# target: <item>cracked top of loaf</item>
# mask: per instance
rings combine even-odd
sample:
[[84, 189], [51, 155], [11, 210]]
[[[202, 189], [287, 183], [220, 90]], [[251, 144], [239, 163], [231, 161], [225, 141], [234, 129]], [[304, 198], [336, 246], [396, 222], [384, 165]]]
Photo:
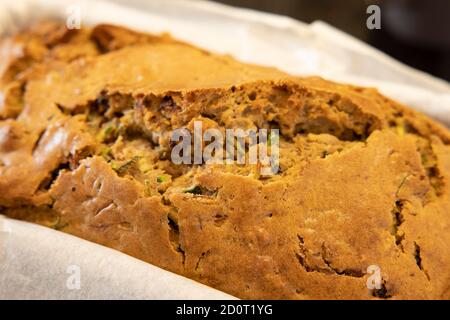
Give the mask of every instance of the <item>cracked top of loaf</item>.
[[[99, 243], [242, 298], [287, 299], [361, 299], [450, 298], [450, 133], [448, 129], [425, 116], [381, 95], [374, 89], [334, 83], [317, 77], [297, 78], [274, 69], [240, 63], [230, 57], [216, 55], [173, 39], [167, 35], [157, 36], [134, 32], [120, 27], [105, 25], [69, 31], [58, 21], [43, 21], [0, 41], [0, 213], [38, 223]], [[204, 128], [280, 129], [280, 170], [274, 176], [260, 176], [257, 164], [174, 164], [169, 157], [172, 146], [167, 134], [178, 127], [192, 130], [194, 121], [202, 121]], [[382, 276], [379, 288], [367, 287], [372, 270], [369, 266], [378, 266]]]

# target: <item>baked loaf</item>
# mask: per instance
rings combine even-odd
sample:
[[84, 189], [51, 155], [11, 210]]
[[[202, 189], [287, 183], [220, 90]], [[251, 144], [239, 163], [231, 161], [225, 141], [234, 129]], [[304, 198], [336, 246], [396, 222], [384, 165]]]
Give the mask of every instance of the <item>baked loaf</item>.
[[[450, 133], [448, 129], [423, 115], [381, 95], [374, 89], [338, 84], [317, 77], [297, 78], [273, 69], [244, 64], [225, 56], [219, 56], [164, 36], [148, 35], [109, 25], [72, 31], [56, 21], [44, 21], [3, 40], [0, 45], [0, 200], [1, 214], [42, 224], [118, 250], [163, 268], [193, 279], [241, 298], [258, 299], [450, 299]], [[259, 176], [257, 165], [225, 164], [176, 165], [169, 159], [172, 145], [165, 134], [176, 128], [192, 129], [193, 121], [202, 121], [207, 128], [280, 128], [280, 171], [274, 176]], [[383, 280], [378, 287], [368, 286], [372, 270], [369, 266], [378, 266]]]

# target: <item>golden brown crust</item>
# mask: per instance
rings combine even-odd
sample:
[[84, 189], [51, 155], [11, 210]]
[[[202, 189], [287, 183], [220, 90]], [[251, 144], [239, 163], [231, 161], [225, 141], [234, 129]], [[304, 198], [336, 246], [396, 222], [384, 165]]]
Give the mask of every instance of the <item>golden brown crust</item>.
[[[69, 32], [56, 22], [46, 22], [1, 42], [0, 93], [0, 204], [7, 215], [40, 223], [116, 249], [156, 265], [199, 281], [242, 298], [287, 298], [292, 299], [449, 298], [450, 275], [450, 133], [448, 129], [425, 116], [381, 95], [375, 90], [330, 82], [317, 77], [295, 78], [274, 69], [242, 64], [228, 57], [218, 56], [163, 36], [147, 35], [108, 25]], [[272, 177], [260, 177], [254, 165], [175, 165], [166, 157], [171, 148], [166, 132], [181, 127], [191, 129], [195, 119], [212, 128], [280, 128], [280, 173]], [[367, 289], [367, 267], [378, 264], [383, 276], [383, 287], [377, 290]], [[198, 186], [200, 195], [184, 192], [190, 186]]]

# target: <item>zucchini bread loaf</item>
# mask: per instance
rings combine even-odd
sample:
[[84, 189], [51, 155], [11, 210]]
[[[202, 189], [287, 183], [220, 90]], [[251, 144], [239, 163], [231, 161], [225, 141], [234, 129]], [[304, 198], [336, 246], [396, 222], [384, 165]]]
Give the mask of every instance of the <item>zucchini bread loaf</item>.
[[[35, 222], [115, 249], [160, 267], [193, 279], [241, 298], [260, 299], [450, 299], [450, 130], [427, 117], [379, 94], [375, 89], [339, 84], [316, 77], [297, 78], [274, 69], [240, 63], [229, 57], [216, 55], [175, 40], [168, 35], [154, 36], [107, 25], [73, 31], [56, 21], [44, 21], [2, 40], [0, 48], [0, 213], [15, 218]], [[174, 145], [168, 137], [169, 132], [182, 127], [191, 132], [195, 121], [201, 121], [203, 128], [230, 129], [279, 129], [279, 170], [273, 175], [260, 175], [257, 164], [225, 163], [175, 164], [170, 157]], [[379, 281], [371, 281], [378, 273]]]

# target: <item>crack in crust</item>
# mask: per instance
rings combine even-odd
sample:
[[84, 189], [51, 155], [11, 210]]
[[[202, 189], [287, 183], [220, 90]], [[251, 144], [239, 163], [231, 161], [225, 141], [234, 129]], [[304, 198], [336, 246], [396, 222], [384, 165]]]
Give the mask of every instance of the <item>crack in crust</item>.
[[402, 242], [405, 238], [405, 233], [399, 230], [400, 227], [404, 221], [404, 216], [402, 213], [404, 203], [400, 200], [397, 200], [394, 207], [392, 211], [393, 224], [392, 226], [391, 233], [393, 236], [395, 240], [395, 244], [398, 246], [402, 253], [404, 253], [404, 248]]
[[178, 224], [174, 218], [174, 217], [169, 214], [167, 217], [169, 229], [169, 240], [173, 247], [175, 251], [179, 253], [180, 254], [182, 258], [182, 262], [183, 266], [185, 265], [186, 255], [186, 254], [181, 244], [180, 239], [180, 229]]
[[421, 250], [421, 249], [417, 242], [414, 241], [414, 257], [416, 261], [416, 263], [419, 268], [424, 274], [428, 280], [429, 281], [430, 281], [430, 277], [428, 273], [424, 268], [422, 263]]
[[[303, 237], [297, 234], [299, 248], [299, 252], [295, 252], [295, 254], [299, 263], [306, 272], [316, 272], [326, 274], [332, 274], [342, 276], [346, 276], [355, 278], [359, 278], [364, 277], [365, 273], [357, 269], [347, 268], [340, 270], [334, 267], [333, 267], [332, 263], [326, 256], [327, 249], [324, 242], [321, 247], [321, 251], [317, 253], [312, 253], [305, 245]], [[318, 256], [321, 261], [317, 263], [311, 263], [308, 261], [312, 259], [312, 255]]]

